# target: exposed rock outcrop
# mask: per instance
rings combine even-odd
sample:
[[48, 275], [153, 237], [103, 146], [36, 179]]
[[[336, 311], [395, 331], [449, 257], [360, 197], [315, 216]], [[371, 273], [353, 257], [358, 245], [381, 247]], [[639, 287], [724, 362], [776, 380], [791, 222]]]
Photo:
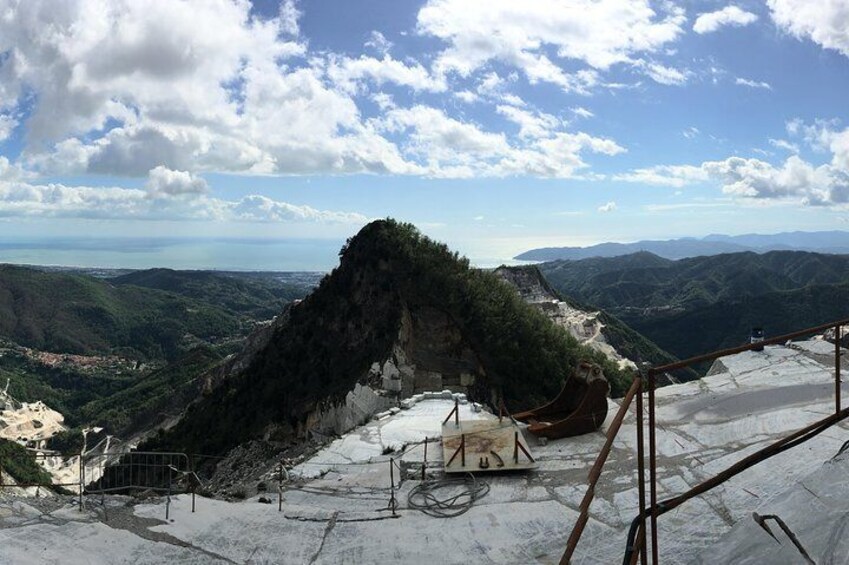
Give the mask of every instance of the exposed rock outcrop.
[[634, 361], [623, 356], [609, 343], [605, 333], [605, 323], [600, 319], [601, 312], [582, 310], [561, 299], [555, 290], [550, 286], [536, 267], [500, 267], [494, 271], [497, 275], [516, 288], [522, 298], [540, 310], [555, 323], [565, 329], [582, 344], [597, 350], [624, 368], [637, 369]]
[[207, 376], [205, 393], [172, 430], [155, 441], [150, 447], [223, 453], [246, 441], [264, 438], [282, 445], [307, 440], [315, 434], [341, 434], [401, 400], [419, 392], [447, 389], [468, 395], [470, 400], [489, 403], [502, 398], [509, 408], [542, 401], [559, 392], [561, 381], [579, 359], [588, 358], [603, 365], [621, 389], [628, 376], [606, 357], [567, 338], [495, 276], [469, 267], [468, 261], [419, 233], [413, 226], [386, 220], [370, 223], [341, 250], [341, 262], [304, 301], [291, 306], [272, 323], [253, 334], [244, 350]]

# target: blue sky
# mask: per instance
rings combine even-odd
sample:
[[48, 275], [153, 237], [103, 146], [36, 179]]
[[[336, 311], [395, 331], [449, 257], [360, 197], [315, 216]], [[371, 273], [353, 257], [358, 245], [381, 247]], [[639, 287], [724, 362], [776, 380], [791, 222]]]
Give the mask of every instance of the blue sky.
[[[390, 216], [411, 222], [482, 264], [492, 264], [533, 247], [754, 232], [844, 229], [849, 218], [849, 114], [849, 1], [768, 0], [764, 1], [535, 0], [303, 1], [192, 0], [149, 2], [83, 0], [0, 2], [0, 86], [0, 240], [0, 261], [128, 266], [327, 269], [335, 263], [337, 246], [371, 219]], [[182, 240], [178, 253], [170, 242], [140, 254], [127, 238]], [[259, 238], [284, 240], [286, 245], [239, 247]], [[94, 238], [111, 242], [109, 254], [100, 247], [73, 243]], [[42, 246], [18, 243], [37, 239], [50, 241]]]

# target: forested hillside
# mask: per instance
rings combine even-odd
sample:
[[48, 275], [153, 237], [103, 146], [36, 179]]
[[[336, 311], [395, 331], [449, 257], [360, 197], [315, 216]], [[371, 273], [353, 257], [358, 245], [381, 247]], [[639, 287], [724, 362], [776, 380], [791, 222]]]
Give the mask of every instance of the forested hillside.
[[611, 312], [633, 328], [676, 356], [685, 357], [722, 347], [738, 345], [746, 341], [752, 326], [763, 326], [769, 335], [775, 335], [849, 316], [849, 304], [845, 300], [849, 283], [849, 256], [787, 251], [777, 251], [759, 255], [748, 252], [670, 261], [645, 252], [621, 257], [564, 261], [542, 264], [540, 268], [551, 284], [561, 292]]
[[41, 350], [66, 353], [89, 354], [113, 353], [128, 357], [146, 359], [174, 359], [181, 353], [181, 344], [188, 335], [211, 343], [247, 329], [243, 327], [244, 320], [234, 312], [173, 293], [127, 285], [115, 286], [106, 281], [80, 275], [49, 273], [28, 268], [0, 265], [0, 336], [21, 345]]
[[447, 314], [462, 334], [486, 371], [486, 382], [477, 383], [471, 395], [488, 402], [492, 389], [501, 393], [510, 408], [529, 406], [554, 396], [580, 357], [601, 363], [616, 392], [624, 390], [630, 378], [601, 354], [578, 345], [576, 340], [522, 300], [516, 292], [494, 274], [470, 268], [468, 261], [419, 233], [412, 225], [385, 220], [369, 224], [340, 251], [341, 263], [310, 296], [291, 310], [291, 320], [277, 331], [270, 342], [243, 374], [230, 380], [193, 407], [175, 428], [150, 446], [220, 454], [242, 442], [263, 436], [270, 425], [294, 431], [320, 403], [343, 398], [377, 361], [385, 359], [397, 337], [403, 314], [415, 317], [422, 308], [435, 308]]
[[165, 291], [183, 296], [203, 303], [210, 307], [223, 309], [231, 313], [243, 314], [258, 319], [269, 319], [279, 313], [285, 303], [304, 297], [311, 289], [302, 285], [280, 282], [270, 277], [263, 278], [246, 274], [241, 276], [205, 271], [177, 271], [170, 269], [157, 268], [134, 272], [108, 280], [116, 286], [130, 285]]

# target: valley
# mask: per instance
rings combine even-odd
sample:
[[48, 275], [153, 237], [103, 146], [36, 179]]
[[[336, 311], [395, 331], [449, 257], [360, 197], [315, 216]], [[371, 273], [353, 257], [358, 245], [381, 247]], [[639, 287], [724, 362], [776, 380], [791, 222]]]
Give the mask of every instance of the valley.
[[671, 354], [683, 359], [707, 351], [735, 346], [746, 342], [753, 327], [762, 327], [770, 335], [779, 335], [849, 315], [849, 256], [820, 254], [800, 251], [773, 251], [761, 254], [749, 252], [690, 258], [673, 261], [645, 252], [610, 258], [598, 258], [544, 263], [538, 266], [551, 285], [561, 293], [609, 312]]
[[[0, 416], [0, 501], [15, 500], [0, 535], [15, 556], [34, 548], [9, 537], [30, 518], [59, 525], [57, 530], [29, 529], [31, 536], [89, 536], [94, 544], [117, 544], [146, 563], [170, 558], [250, 561], [233, 543], [255, 526], [272, 533], [278, 520], [323, 525], [325, 535], [295, 526], [276, 549], [295, 561], [346, 562], [351, 542], [359, 560], [385, 560], [391, 552], [418, 562], [423, 547], [376, 546], [335, 539], [329, 531], [367, 540], [387, 531], [385, 510], [373, 507], [385, 495], [386, 467], [399, 463], [397, 493], [405, 502], [422, 466], [434, 474], [445, 463], [438, 448], [424, 462], [421, 442], [439, 442], [438, 422], [455, 406], [464, 419], [498, 422], [501, 410], [507, 414], [538, 405], [556, 396], [579, 361], [595, 362], [610, 385], [609, 416], [598, 432], [543, 443], [521, 427], [540, 467], [517, 483], [515, 477], [486, 478], [490, 499], [472, 506], [469, 519], [457, 520], [457, 563], [471, 557], [462, 541], [482, 518], [493, 526], [493, 536], [476, 536], [478, 549], [489, 561], [556, 560], [581, 499], [583, 475], [595, 458], [611, 418], [642, 365], [661, 365], [723, 345], [741, 345], [755, 318], [775, 333], [840, 311], [830, 302], [845, 284], [846, 258], [801, 252], [744, 253], [672, 261], [648, 254], [482, 270], [408, 224], [382, 219], [371, 223], [341, 249], [339, 266], [329, 274], [227, 273], [164, 270], [87, 274], [3, 267], [7, 311], [21, 322], [7, 325], [0, 357], [0, 375], [6, 383]], [[697, 481], [749, 450], [806, 421], [796, 410], [820, 412], [832, 388], [826, 381], [829, 335], [737, 356], [663, 376], [659, 390], [664, 494]], [[598, 544], [601, 535], [623, 537], [636, 506], [635, 485], [626, 467], [633, 458], [635, 415], [630, 411], [610, 466], [623, 472], [599, 491], [588, 540], [579, 555], [616, 557], [619, 546]], [[675, 564], [719, 541], [755, 502], [726, 487], [678, 517], [672, 530], [682, 538], [666, 546], [666, 558]], [[761, 503], [816, 469], [836, 440], [831, 436], [813, 452], [810, 465], [789, 467], [790, 458], [779, 460], [786, 480], [767, 484], [765, 474], [754, 474], [741, 483]], [[397, 536], [439, 526], [401, 502]], [[142, 460], [172, 453], [139, 484]], [[505, 543], [533, 526], [546, 532], [525, 545]], [[710, 535], [677, 524], [697, 517], [710, 522]], [[284, 500], [278, 517], [274, 503], [273, 484], [281, 484]], [[256, 539], [252, 555], [271, 557]], [[29, 278], [47, 294], [26, 292]], [[84, 473], [88, 497], [77, 493]], [[164, 507], [171, 519], [155, 527]], [[99, 488], [102, 508], [90, 505]], [[78, 497], [89, 507], [71, 511]]]

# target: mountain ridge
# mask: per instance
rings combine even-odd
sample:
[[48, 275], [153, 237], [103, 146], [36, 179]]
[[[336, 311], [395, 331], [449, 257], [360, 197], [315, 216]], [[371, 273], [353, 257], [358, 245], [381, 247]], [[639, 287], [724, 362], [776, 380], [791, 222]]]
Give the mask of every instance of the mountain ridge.
[[375, 410], [412, 392], [450, 388], [480, 402], [495, 403], [502, 397], [510, 410], [532, 405], [555, 396], [579, 358], [600, 363], [615, 389], [624, 390], [631, 376], [602, 354], [579, 345], [575, 339], [521, 299], [516, 290], [490, 272], [472, 269], [465, 258], [422, 235], [413, 225], [380, 219], [367, 225], [342, 248], [339, 267], [325, 277], [315, 291], [288, 311], [288, 320], [280, 325], [244, 371], [228, 377], [191, 407], [178, 424], [145, 448], [178, 449], [220, 454], [251, 440], [275, 438], [284, 443], [303, 440], [314, 432], [340, 434], [372, 416], [366, 405]]
[[544, 263], [538, 266], [552, 286], [559, 291], [610, 313], [666, 351], [680, 358], [744, 343], [752, 327], [763, 326], [771, 336], [845, 317], [849, 311], [844, 305], [849, 298], [849, 256], [822, 254], [800, 251], [776, 251], [760, 254], [749, 252], [672, 260], [661, 258], [644, 252], [627, 256]]
[[684, 258], [750, 251], [761, 253], [780, 250], [795, 251], [807, 251], [834, 254], [849, 254], [849, 232], [833, 230], [820, 232], [806, 232], [798, 231], [773, 234], [745, 234], [733, 236], [720, 234], [711, 234], [702, 238], [690, 237], [666, 240], [643, 240], [631, 243], [621, 243], [607, 242], [585, 247], [551, 247], [532, 249], [515, 256], [516, 260], [538, 261], [575, 260], [597, 257], [614, 257], [626, 255], [641, 251], [646, 251], [667, 259], [675, 260]]

